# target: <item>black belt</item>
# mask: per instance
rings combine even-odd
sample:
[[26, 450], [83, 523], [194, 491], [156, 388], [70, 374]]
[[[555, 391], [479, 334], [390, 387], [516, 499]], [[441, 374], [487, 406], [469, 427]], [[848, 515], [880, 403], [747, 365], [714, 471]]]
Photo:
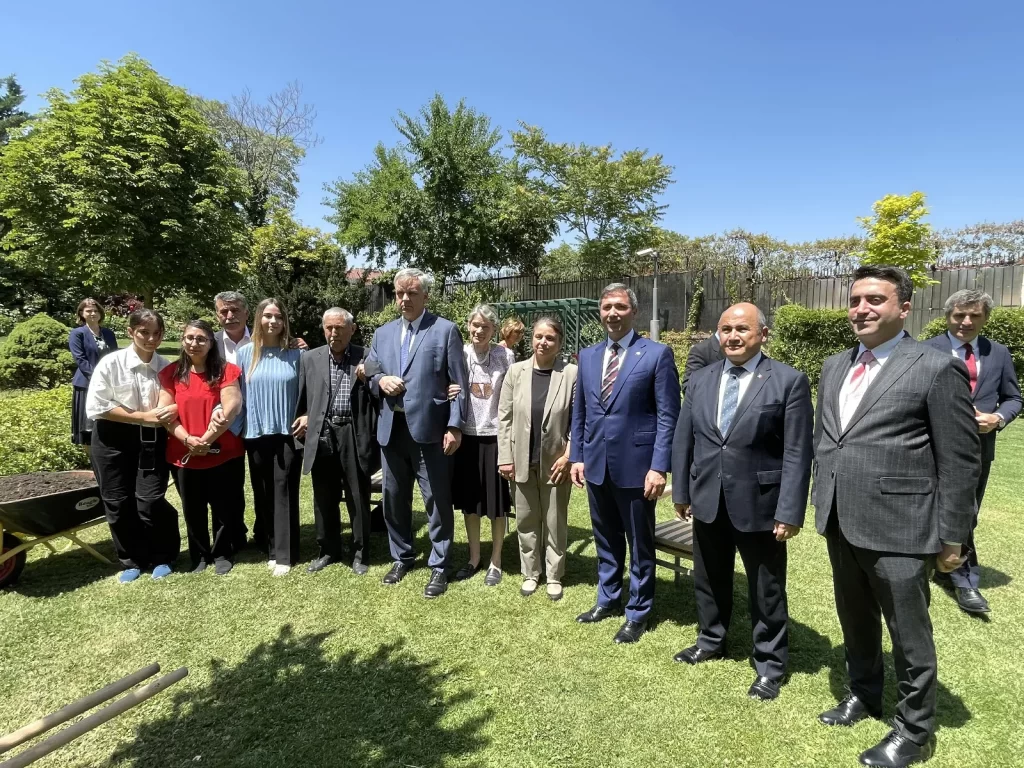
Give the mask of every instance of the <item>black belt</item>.
[[351, 424], [353, 420], [351, 414], [346, 415], [329, 415], [325, 417], [325, 422], [331, 425], [338, 426], [347, 424]]

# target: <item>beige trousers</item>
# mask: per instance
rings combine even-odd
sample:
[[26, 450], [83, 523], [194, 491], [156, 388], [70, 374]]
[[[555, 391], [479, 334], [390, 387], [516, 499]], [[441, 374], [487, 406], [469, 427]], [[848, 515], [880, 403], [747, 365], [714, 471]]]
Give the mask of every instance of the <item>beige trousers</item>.
[[560, 583], [564, 573], [567, 536], [567, 511], [571, 485], [569, 481], [557, 486], [547, 484], [548, 473], [539, 472], [539, 467], [535, 465], [529, 469], [529, 480], [525, 483], [514, 482], [516, 522], [520, 546], [522, 576], [526, 579], [530, 578], [540, 580], [542, 573], [542, 554], [545, 563], [548, 583]]

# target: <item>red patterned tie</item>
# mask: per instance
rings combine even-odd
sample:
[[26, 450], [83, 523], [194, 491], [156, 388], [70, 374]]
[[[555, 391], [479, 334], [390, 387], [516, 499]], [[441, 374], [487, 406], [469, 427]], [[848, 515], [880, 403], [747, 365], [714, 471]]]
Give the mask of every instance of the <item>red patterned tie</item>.
[[617, 343], [613, 343], [611, 347], [611, 353], [607, 365], [607, 369], [602, 381], [601, 400], [603, 404], [610, 397], [619, 369], [619, 358], [618, 353], [621, 346]]
[[969, 374], [971, 392], [974, 393], [977, 387], [978, 373], [977, 361], [970, 343], [964, 344], [965, 354], [965, 361]]
[[854, 370], [850, 380], [851, 391], [856, 391], [858, 388], [858, 383], [865, 374], [870, 363], [875, 359], [873, 354], [870, 350], [866, 350], [859, 356], [858, 364]]

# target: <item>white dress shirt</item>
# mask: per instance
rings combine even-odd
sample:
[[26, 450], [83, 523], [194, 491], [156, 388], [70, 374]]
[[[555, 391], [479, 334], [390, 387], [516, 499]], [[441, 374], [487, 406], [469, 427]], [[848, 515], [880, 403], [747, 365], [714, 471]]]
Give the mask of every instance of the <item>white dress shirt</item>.
[[606, 346], [603, 357], [602, 374], [601, 383], [603, 384], [608, 365], [611, 355], [611, 349], [612, 345], [617, 343], [620, 347], [618, 355], [619, 357], [619, 368], [621, 372], [624, 356], [636, 333], [632, 328], [627, 334], [617, 341], [613, 341], [610, 337], [606, 337]]
[[854, 392], [852, 378], [859, 365], [860, 356], [868, 349], [863, 343], [859, 345], [855, 362], [848, 372], [840, 392], [840, 420], [841, 428], [845, 429], [860, 403], [864, 394], [895, 348], [904, 337], [902, 332], [895, 337], [879, 345], [871, 350], [874, 360], [868, 365], [863, 377], [863, 382], [859, 382]]
[[409, 351], [410, 356], [416, 343], [418, 336], [418, 330], [425, 315], [425, 310], [414, 321], [408, 321], [403, 317], [401, 318], [402, 326], [402, 330], [400, 338], [400, 348], [404, 346], [406, 335], [411, 324], [412, 327], [412, 339], [410, 340]]
[[237, 353], [238, 349], [251, 343], [250, 332], [246, 326], [242, 339], [236, 344], [227, 334], [223, 329], [215, 333], [215, 339], [220, 351], [222, 359], [233, 364], [237, 364]]
[[[760, 350], [756, 355], [741, 366], [747, 373], [740, 376], [738, 381], [739, 389], [737, 404], [741, 403], [754, 377], [754, 372], [763, 355]], [[730, 377], [730, 371], [734, 366], [727, 358], [720, 380], [716, 424], [721, 427], [721, 413], [727, 384]]]
[[171, 362], [155, 353], [149, 363], [143, 362], [137, 354], [133, 345], [101, 358], [93, 372], [86, 398], [86, 413], [89, 418], [96, 419], [118, 406], [130, 411], [143, 412], [154, 409], [158, 404], [161, 386], [158, 377], [159, 372]]

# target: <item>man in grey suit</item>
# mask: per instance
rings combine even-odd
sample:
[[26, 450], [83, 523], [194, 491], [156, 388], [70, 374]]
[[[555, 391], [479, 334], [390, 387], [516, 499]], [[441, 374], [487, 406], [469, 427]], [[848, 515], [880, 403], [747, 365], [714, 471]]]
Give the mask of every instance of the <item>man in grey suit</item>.
[[823, 365], [814, 432], [815, 460], [813, 502], [818, 532], [826, 536], [838, 613], [843, 632], [850, 686], [848, 695], [835, 707], [818, 716], [823, 724], [849, 726], [869, 716], [882, 717], [883, 667], [881, 616], [886, 621], [892, 641], [898, 699], [892, 731], [878, 744], [860, 755], [863, 765], [901, 767], [929, 759], [934, 750], [937, 665], [929, 608], [929, 578], [933, 567], [948, 573], [961, 564], [961, 545], [970, 534], [980, 467], [980, 448], [965, 364], [958, 359], [917, 342], [904, 332], [904, 322], [911, 309], [912, 281], [902, 269], [868, 265], [855, 270], [847, 314], [860, 346], [830, 357]]
[[354, 319], [348, 311], [334, 306], [324, 313], [322, 323], [327, 344], [309, 352], [301, 357], [299, 389], [294, 435], [304, 439], [303, 473], [312, 475], [314, 513], [320, 554], [308, 567], [308, 572], [315, 573], [342, 559], [342, 546], [340, 504], [343, 492], [352, 528], [351, 568], [359, 576], [368, 572], [370, 521], [370, 478], [379, 465], [379, 448], [376, 442], [376, 402], [361, 374], [364, 347], [350, 343], [355, 329]]
[[714, 334], [692, 346], [688, 352], [681, 382], [681, 389], [685, 393], [689, 380], [693, 373], [725, 358], [717, 330]]
[[[977, 507], [982, 504], [992, 463], [994, 459], [997, 433], [1017, 417], [1022, 407], [1021, 393], [1009, 350], [1004, 346], [980, 335], [993, 306], [992, 297], [978, 289], [965, 289], [952, 294], [944, 304], [948, 331], [925, 342], [941, 352], [954, 355], [965, 362], [969, 374], [976, 421], [981, 443], [981, 473], [976, 491]], [[974, 528], [978, 524], [976, 513], [971, 533], [965, 541], [962, 554], [967, 558], [960, 567], [947, 576], [937, 579], [939, 583], [954, 588], [959, 607], [968, 613], [978, 615], [990, 612], [990, 606], [980, 591], [980, 569], [975, 542]]]
[[[468, 376], [460, 332], [454, 324], [425, 310], [433, 280], [419, 269], [402, 269], [394, 279], [395, 297], [402, 317], [376, 329], [366, 363], [372, 392], [383, 399], [376, 435], [382, 450], [384, 498], [384, 513], [394, 565], [382, 581], [387, 585], [399, 584], [415, 561], [412, 521], [413, 478], [417, 479], [426, 509], [431, 550], [428, 563], [433, 572], [423, 594], [430, 599], [446, 592], [448, 556], [454, 529], [451, 487], [452, 455], [461, 443], [461, 428], [465, 419]], [[448, 388], [451, 383], [459, 384], [459, 394], [449, 401]]]

